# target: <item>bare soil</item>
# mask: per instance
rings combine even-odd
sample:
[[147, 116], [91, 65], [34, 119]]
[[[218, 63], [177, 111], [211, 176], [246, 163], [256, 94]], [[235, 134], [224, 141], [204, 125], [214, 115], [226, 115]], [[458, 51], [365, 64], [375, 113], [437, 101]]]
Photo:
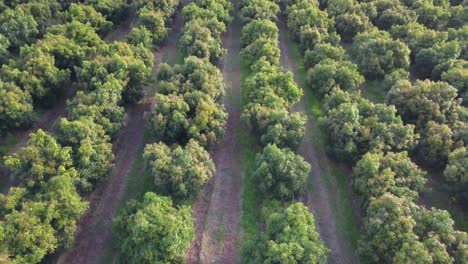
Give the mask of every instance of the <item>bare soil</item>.
[[230, 26], [223, 38], [224, 47], [228, 50], [222, 70], [228, 87], [224, 100], [224, 104], [229, 115], [223, 140], [216, 145], [210, 153], [216, 165], [216, 175], [199, 193], [193, 208], [195, 219], [196, 238], [187, 254], [187, 263], [237, 263], [241, 261], [237, 246], [237, 242], [242, 234], [240, 222], [241, 217], [243, 161], [241, 145], [237, 140], [236, 131], [240, 125], [241, 104], [240, 77], [240, 24], [236, 19]]
[[[308, 110], [310, 105], [304, 95], [300, 102], [293, 107], [293, 111], [301, 112], [309, 117], [306, 125], [304, 138], [298, 149], [298, 154], [302, 155], [306, 161], [310, 163], [312, 167], [310, 178], [311, 183], [302, 199], [309, 209], [314, 215], [317, 230], [327, 246], [331, 251], [329, 258], [329, 263], [357, 263], [357, 257], [350, 241], [348, 241], [340, 235], [336, 213], [333, 208], [333, 203], [339, 199], [336, 192], [330, 192], [324, 179], [327, 178], [332, 186], [331, 190], [339, 190], [338, 186], [334, 176], [332, 175], [331, 162], [326, 155], [324, 146], [319, 136], [319, 128], [315, 118]], [[283, 66], [294, 73], [296, 83], [299, 83], [298, 72], [297, 66], [294, 62], [287, 45], [288, 32], [285, 23], [281, 20], [278, 24], [280, 31], [280, 38], [281, 60]]]
[[[143, 139], [146, 123], [144, 116], [145, 112], [150, 111], [153, 103], [153, 94], [147, 94], [141, 102], [127, 109], [127, 125], [118, 137], [113, 147], [116, 158], [114, 169], [107, 181], [102, 183], [91, 195], [89, 199], [90, 204], [89, 208], [79, 221], [78, 228], [73, 246], [59, 258], [58, 263], [77, 264], [99, 263], [102, 256], [111, 243], [112, 221], [118, 210], [126, 190], [128, 179], [133, 163], [141, 153], [139, 152], [140, 148], [144, 141]], [[175, 53], [176, 49], [175, 45], [182, 21], [181, 12], [178, 10], [171, 25], [172, 30], [166, 42], [166, 45], [155, 53], [155, 68], [154, 73], [157, 73], [158, 66], [164, 56], [169, 53]], [[121, 30], [122, 34], [126, 34], [127, 30]]]

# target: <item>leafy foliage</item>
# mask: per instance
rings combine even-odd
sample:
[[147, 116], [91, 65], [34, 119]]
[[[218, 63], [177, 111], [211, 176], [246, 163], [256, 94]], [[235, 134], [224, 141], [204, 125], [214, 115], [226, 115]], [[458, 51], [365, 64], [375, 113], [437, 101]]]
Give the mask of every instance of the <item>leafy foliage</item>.
[[145, 146], [144, 157], [146, 166], [151, 172], [154, 178], [155, 185], [161, 190], [169, 195], [180, 198], [186, 198], [193, 195], [204, 186], [207, 181], [214, 176], [215, 170], [215, 166], [213, 162], [210, 158], [208, 152], [201, 147], [195, 140], [190, 140], [185, 147], [175, 146], [172, 149], [163, 143], [153, 144]]
[[267, 145], [261, 154], [257, 154], [255, 165], [255, 171], [253, 175], [259, 189], [264, 195], [271, 196], [283, 200], [291, 200], [300, 196], [304, 190], [305, 184], [311, 170], [311, 166], [300, 156], [294, 154], [291, 150], [278, 148], [276, 145]]
[[194, 230], [190, 207], [186, 206], [175, 207], [169, 197], [162, 197], [148, 191], [141, 202], [131, 200], [122, 211], [114, 220], [114, 228], [118, 238], [118, 242], [125, 261], [129, 263], [182, 263], [185, 256], [184, 252], [188, 249], [190, 243], [194, 237]]

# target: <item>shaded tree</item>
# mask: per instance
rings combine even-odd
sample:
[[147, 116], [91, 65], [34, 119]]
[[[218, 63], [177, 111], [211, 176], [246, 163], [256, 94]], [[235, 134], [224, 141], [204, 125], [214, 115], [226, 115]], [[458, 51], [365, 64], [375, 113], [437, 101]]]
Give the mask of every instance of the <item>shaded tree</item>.
[[185, 253], [194, 237], [194, 230], [191, 213], [191, 207], [185, 206], [175, 207], [170, 198], [161, 196], [149, 192], [144, 195], [143, 201], [139, 202], [131, 200], [122, 211], [114, 220], [114, 232], [118, 238], [118, 244], [124, 260], [129, 263], [153, 263], [157, 262], [170, 263], [179, 263], [184, 261]]
[[299, 197], [304, 190], [306, 180], [308, 178], [311, 167], [301, 156], [295, 154], [291, 150], [278, 148], [275, 144], [270, 144], [265, 147], [262, 153], [257, 154], [255, 162], [255, 170], [253, 174], [253, 177], [259, 189], [264, 195], [268, 195], [283, 200], [290, 200]]

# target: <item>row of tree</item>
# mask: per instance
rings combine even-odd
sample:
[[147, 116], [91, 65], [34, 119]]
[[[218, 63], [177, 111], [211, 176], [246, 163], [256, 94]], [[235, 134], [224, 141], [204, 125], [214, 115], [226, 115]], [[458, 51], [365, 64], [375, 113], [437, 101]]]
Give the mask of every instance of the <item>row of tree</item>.
[[[394, 105], [406, 123], [414, 124], [421, 137], [414, 150], [421, 162], [435, 168], [445, 168], [444, 176], [457, 197], [464, 202], [468, 201], [468, 169], [463, 164], [468, 163], [467, 144], [468, 117], [466, 105], [466, 99], [468, 88], [468, 67], [467, 56], [468, 26], [465, 18], [460, 17], [460, 12], [467, 12], [467, 7], [458, 2], [450, 3], [446, 1], [436, 3], [419, 1], [409, 3], [396, 1], [379, 1], [368, 3], [361, 3], [353, 1], [331, 0], [326, 4], [329, 15], [335, 18], [337, 30], [345, 40], [353, 40], [350, 52], [353, 59], [358, 65], [361, 72], [367, 78], [384, 79], [382, 88], [389, 92], [386, 99], [386, 105]], [[364, 26], [351, 35], [347, 35], [344, 31], [340, 31], [341, 21], [344, 17], [350, 17], [353, 12], [361, 13]], [[411, 84], [408, 80], [410, 63], [414, 66], [414, 75], [421, 79], [431, 78]], [[312, 83], [325, 74], [322, 66], [317, 68], [312, 77]], [[357, 87], [353, 85], [342, 86], [340, 82], [340, 87], [346, 90]], [[358, 74], [353, 74], [356, 83]], [[342, 80], [343, 76], [335, 76]]]
[[227, 115], [222, 104], [225, 88], [222, 74], [215, 64], [221, 61], [224, 51], [221, 47], [221, 36], [230, 20], [231, 3], [225, 0], [196, 0], [183, 8], [184, 25], [179, 41], [179, 47], [184, 57], [184, 63], [171, 66], [164, 64], [159, 64], [158, 81], [158, 91], [155, 96], [152, 110], [147, 116], [152, 137], [157, 143], [146, 145], [143, 156], [145, 167], [154, 180], [153, 189], [163, 196], [151, 192], [147, 192], [141, 202], [131, 201], [114, 221], [114, 228], [118, 238], [123, 258], [126, 263], [184, 263], [185, 253], [194, 237], [194, 227], [190, 206], [179, 205], [188, 198], [192, 197], [215, 175], [215, 165], [208, 152], [209, 148], [223, 137]]
[[271, 206], [264, 206], [264, 213], [262, 217], [266, 224], [266, 230], [258, 234], [255, 239], [247, 243], [244, 256], [247, 263], [326, 263], [328, 251], [315, 229], [314, 217], [305, 206], [299, 202], [283, 205], [302, 197], [311, 168], [310, 164], [293, 151], [303, 140], [306, 118], [303, 114], [289, 112], [290, 107], [299, 101], [302, 95], [302, 90], [296, 85], [292, 72], [284, 71], [280, 65], [279, 32], [276, 22], [280, 10], [279, 6], [275, 1], [265, 0], [250, 0], [242, 2], [240, 14], [240, 20], [244, 24], [241, 35], [242, 59], [249, 69], [249, 73], [242, 88], [248, 92], [248, 100], [244, 107], [242, 118], [257, 136], [260, 143], [264, 148], [256, 157], [253, 179], [263, 197], [273, 200], [264, 199], [264, 205], [277, 198], [279, 202], [271, 202]]
[[[359, 91], [355, 91], [363, 80], [359, 75], [356, 65], [349, 61], [344, 52], [334, 41], [327, 41], [326, 36], [334, 34], [328, 32], [314, 35], [323, 41], [314, 45], [304, 44], [305, 36], [296, 35], [299, 42], [309, 50], [304, 51], [305, 63], [310, 68], [308, 73], [327, 88], [316, 86], [315, 80], [310, 87], [323, 97], [323, 108], [327, 114], [322, 122], [330, 141], [330, 151], [338, 158], [355, 164], [353, 171], [354, 185], [357, 192], [362, 195], [365, 210], [364, 227], [364, 238], [360, 241], [359, 250], [363, 261], [369, 263], [463, 263], [468, 259], [468, 237], [466, 233], [454, 230], [454, 222], [446, 211], [425, 208], [415, 204], [419, 192], [425, 184], [424, 172], [415, 165], [408, 156], [407, 152], [417, 145], [419, 136], [415, 131], [417, 126], [404, 124], [401, 117], [396, 115], [396, 109], [394, 105], [375, 104], [360, 97]], [[328, 17], [326, 12], [319, 10], [319, 3], [299, 0], [297, 3], [285, 2], [288, 25], [292, 33], [297, 31], [297, 14], [304, 10], [317, 14], [324, 13], [315, 17]], [[370, 31], [359, 34], [353, 39], [360, 44], [369, 48], [363, 56], [370, 58], [374, 56], [372, 47], [380, 49], [379, 45], [393, 47], [394, 44], [371, 43], [372, 35], [381, 35], [389, 41], [393, 41], [389, 36], [379, 31]], [[313, 20], [298, 27], [309, 28], [311, 32], [325, 32], [323, 21]], [[385, 79], [384, 83], [390, 87], [396, 83], [395, 87], [402, 84], [396, 81], [402, 77], [384, 70]], [[320, 66], [324, 60], [328, 64], [340, 65], [344, 69], [338, 70], [330, 69]], [[408, 107], [414, 107], [424, 112], [430, 111], [430, 105], [423, 110], [422, 105], [414, 106], [414, 102], [408, 102]], [[377, 66], [390, 64], [376, 61], [373, 67], [379, 73], [383, 68]], [[401, 102], [407, 100], [411, 93], [401, 96]], [[329, 1], [328, 9], [330, 13], [336, 12]], [[391, 57], [397, 53], [390, 51], [387, 59], [395, 61]], [[398, 67], [397, 72], [405, 71], [405, 67]], [[352, 49], [361, 49], [354, 42]], [[437, 139], [432, 139], [430, 143], [437, 144]], [[385, 59], [379, 54], [378, 59]], [[334, 24], [332, 16], [330, 23]], [[310, 72], [317, 72], [321, 74], [314, 74]], [[424, 100], [429, 105], [429, 100]]]
[[[7, 100], [2, 101], [0, 111], [0, 133], [4, 133], [14, 128], [24, 128], [30, 126], [34, 120], [35, 115], [34, 110], [38, 107], [49, 107], [55, 103], [55, 99], [76, 79], [74, 66], [79, 67], [82, 60], [92, 57], [96, 52], [97, 47], [102, 43], [101, 37], [110, 30], [112, 23], [109, 19], [117, 19], [131, 7], [123, 1], [90, 1], [86, 4], [67, 3], [70, 1], [39, 0], [24, 2], [20, 1], [9, 1], [0, 7], [0, 21], [2, 25], [0, 32], [0, 65], [3, 65], [0, 75], [0, 92]], [[79, 34], [72, 37], [71, 34]]]
[[[43, 87], [50, 88], [49, 83], [54, 84], [48, 78], [56, 78], [61, 75], [48, 71], [55, 68], [59, 72], [66, 73], [68, 83], [75, 80], [79, 90], [75, 97], [68, 102], [68, 117], [57, 120], [53, 135], [39, 129], [17, 153], [5, 158], [5, 162], [20, 178], [20, 186], [10, 188], [8, 195], [1, 195], [0, 242], [0, 259], [7, 262], [20, 263], [36, 263], [57, 249], [67, 247], [72, 244], [78, 220], [87, 208], [87, 203], [79, 196], [92, 190], [98, 182], [108, 175], [112, 168], [114, 158], [111, 141], [125, 124], [125, 110], [121, 105], [125, 102], [133, 103], [141, 98], [144, 85], [150, 76], [153, 65], [153, 53], [142, 45], [135, 46], [124, 42], [105, 43], [96, 32], [103, 31], [103, 25], [111, 25], [103, 20], [96, 20], [92, 17], [105, 17], [90, 6], [73, 4], [62, 14], [72, 14], [70, 21], [60, 25], [49, 26], [44, 37], [32, 45], [20, 48], [20, 62], [11, 61], [3, 67], [2, 75], [17, 86], [34, 88]], [[32, 80], [31, 75], [46, 79], [44, 82]], [[26, 64], [39, 63], [36, 67], [22, 68]], [[56, 89], [62, 89], [62, 85], [56, 84]], [[108, 11], [107, 16], [115, 13]], [[43, 60], [46, 55], [49, 61]], [[82, 19], [90, 21], [78, 21]]]

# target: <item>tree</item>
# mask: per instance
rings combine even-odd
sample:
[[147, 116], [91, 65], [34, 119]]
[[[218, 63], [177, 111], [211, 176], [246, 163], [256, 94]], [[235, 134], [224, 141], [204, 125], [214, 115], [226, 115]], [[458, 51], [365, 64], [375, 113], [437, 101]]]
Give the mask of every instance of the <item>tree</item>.
[[391, 0], [380, 0], [375, 2], [376, 9], [377, 13], [375, 18], [373, 18], [373, 22], [378, 28], [382, 30], [386, 30], [390, 29], [393, 25], [404, 25], [415, 21], [417, 17], [415, 11], [409, 9], [402, 5], [401, 5], [399, 1]]
[[450, 13], [446, 7], [438, 6], [434, 5], [431, 1], [416, 1], [412, 7], [415, 11], [417, 15], [417, 21], [422, 24], [430, 28], [437, 29], [438, 25], [440, 25], [449, 17]]
[[453, 40], [448, 42], [438, 43], [433, 46], [429, 48], [424, 48], [417, 52], [415, 56], [415, 65], [417, 69], [416, 74], [421, 78], [427, 78], [431, 77], [433, 79], [439, 80], [442, 71], [440, 71], [439, 67], [444, 66], [444, 63], [457, 59], [461, 53], [461, 48], [457, 40]]
[[432, 166], [442, 166], [446, 164], [448, 156], [454, 144], [453, 137], [453, 133], [449, 126], [445, 124], [439, 124], [433, 121], [429, 121], [423, 131], [420, 142], [418, 146], [418, 150], [420, 158]]
[[25, 13], [23, 9], [8, 9], [0, 13], [0, 24], [2, 25], [0, 28], [0, 33], [7, 37], [9, 41], [12, 48], [17, 49], [21, 46], [26, 44], [30, 44], [34, 41], [36, 36], [39, 32], [37, 23], [32, 15]]
[[454, 61], [452, 66], [446, 71], [441, 74], [442, 81], [447, 82], [458, 90], [458, 96], [463, 99], [462, 104], [466, 106], [468, 105], [468, 62], [464, 60], [457, 60], [459, 61]]
[[360, 156], [373, 149], [379, 149], [385, 151], [395, 151], [410, 150], [416, 143], [419, 135], [414, 133], [414, 125], [404, 125], [402, 119], [396, 115], [397, 111], [394, 106], [387, 106], [383, 104], [374, 104], [365, 99], [353, 100], [351, 95], [344, 102], [333, 105], [329, 104], [334, 96], [328, 98], [327, 108], [330, 109], [324, 122], [326, 132], [329, 136], [329, 148], [337, 158], [347, 160], [353, 162], [357, 161]]
[[410, 49], [402, 42], [391, 38], [390, 34], [384, 31], [375, 30], [373, 31], [358, 34], [354, 39], [351, 51], [352, 55], [359, 67], [362, 74], [368, 78], [375, 79], [379, 79], [383, 77], [394, 70], [399, 68], [407, 70], [409, 66], [409, 59]]
[[424, 177], [425, 172], [419, 169], [417, 165], [413, 163], [409, 157], [407, 152], [401, 152], [397, 153], [389, 152], [385, 154], [381, 152], [373, 153], [368, 151], [362, 158], [353, 169], [354, 183], [355, 188], [359, 194], [364, 196], [367, 203], [379, 197], [385, 193], [390, 193], [399, 197], [404, 197], [410, 200], [414, 200], [418, 198], [418, 192], [422, 190], [426, 181]]
[[450, 186], [454, 191], [455, 193], [460, 195], [464, 200], [468, 200], [467, 186], [468, 184], [468, 151], [467, 147], [461, 147], [452, 151], [448, 156], [448, 163], [444, 171], [444, 175], [445, 179], [449, 182]]
[[46, 28], [49, 24], [50, 20], [57, 11], [57, 8], [52, 1], [32, 1], [34, 2], [27, 1], [27, 3], [21, 4], [15, 7], [17, 9], [21, 9], [26, 14], [32, 16], [37, 23], [37, 29], [41, 35], [44, 33]]
[[122, 19], [125, 13], [127, 8], [127, 4], [125, 0], [86, 0], [89, 5], [93, 6], [95, 10], [101, 13], [105, 16], [110, 20], [116, 22], [120, 19]]
[[63, 147], [49, 134], [40, 129], [35, 134], [31, 134], [30, 138], [27, 142], [25, 147], [21, 148], [18, 152], [5, 158], [5, 164], [13, 168], [15, 172], [22, 174], [22, 182], [24, 186], [30, 189], [33, 189], [39, 186], [42, 182], [46, 182], [51, 178], [66, 170], [70, 170], [73, 164], [71, 156], [71, 148], [67, 147]]
[[8, 258], [6, 263], [12, 262], [15, 263], [38, 263], [48, 254], [54, 251], [57, 247], [58, 240], [54, 235], [54, 229], [44, 217], [44, 212], [47, 211], [45, 202], [27, 202], [22, 204], [23, 209], [18, 211], [14, 210], [4, 216], [4, 221], [0, 222], [0, 226], [2, 226], [4, 237], [2, 243], [7, 249]]
[[242, 56], [244, 57], [248, 64], [250, 66], [257, 62], [257, 61], [263, 57], [272, 65], [277, 66], [279, 65], [280, 54], [280, 50], [278, 46], [278, 39], [272, 39], [264, 37], [260, 37], [253, 42], [249, 45], [244, 48], [241, 52]]
[[82, 214], [86, 211], [88, 205], [87, 201], [83, 201], [77, 192], [74, 184], [77, 177], [73, 170], [68, 173], [64, 173], [60, 175], [52, 177], [49, 181], [43, 184], [33, 200], [43, 201], [47, 206], [47, 212], [46, 219], [49, 220], [55, 232], [54, 232], [59, 246], [66, 247], [71, 246], [74, 240], [78, 221]]
[[387, 104], [395, 106], [405, 122], [408, 123], [415, 124], [418, 130], [423, 129], [430, 120], [443, 124], [447, 122], [451, 113], [455, 113], [453, 111], [460, 103], [457, 99], [457, 90], [448, 84], [443, 82], [433, 82], [428, 80], [422, 81], [417, 81], [413, 86], [408, 80], [403, 80], [396, 83], [387, 94], [386, 101]]
[[287, 22], [288, 28], [291, 29], [294, 36], [300, 42], [302, 50], [313, 49], [316, 44], [327, 42], [333, 44], [339, 43], [339, 37], [336, 33], [334, 27], [334, 20], [328, 17], [327, 13], [319, 9], [318, 6], [307, 1], [301, 1], [287, 8], [288, 19]]
[[107, 176], [110, 172], [113, 166], [114, 156], [112, 150], [112, 144], [109, 143], [110, 138], [101, 126], [87, 117], [82, 118], [72, 121], [63, 118], [57, 123], [58, 140], [61, 144], [72, 147], [73, 153], [73, 158], [75, 167], [79, 174], [76, 185], [80, 191], [84, 192], [91, 191], [95, 183]]
[[94, 122], [102, 126], [106, 132], [111, 138], [115, 138], [118, 132], [125, 125], [126, 117], [126, 113], [124, 108], [115, 104], [99, 102], [99, 98], [94, 92], [87, 94], [79, 90], [77, 94], [72, 101], [68, 101], [68, 118], [71, 120], [75, 120], [84, 117], [90, 118]]
[[246, 24], [251, 21], [258, 19], [262, 19], [269, 20], [275, 22], [277, 18], [277, 14], [279, 13], [280, 9], [277, 3], [272, 1], [264, 0], [251, 0], [246, 3], [246, 5], [242, 7], [240, 14], [240, 19], [243, 24]]
[[142, 202], [131, 200], [122, 211], [114, 220], [114, 232], [118, 238], [119, 247], [124, 259], [127, 263], [180, 263], [184, 261], [185, 253], [194, 237], [194, 230], [191, 213], [191, 207], [185, 206], [175, 207], [170, 198], [161, 196], [149, 192], [144, 195]]
[[186, 130], [189, 124], [188, 116], [190, 109], [189, 105], [184, 101], [183, 97], [175, 94], [165, 95], [157, 94], [155, 97], [155, 103], [150, 115], [148, 117], [151, 131], [156, 140], [168, 143], [185, 142], [187, 137], [187, 132]]
[[317, 64], [327, 59], [330, 59], [337, 62], [342, 61], [348, 60], [348, 58], [345, 51], [342, 47], [338, 46], [334, 46], [328, 43], [322, 44], [317, 44], [313, 50], [307, 50], [304, 54], [304, 66], [306, 70], [313, 67]]
[[0, 81], [0, 98], [3, 98], [0, 102], [0, 133], [4, 132], [12, 128], [20, 128], [29, 126], [34, 118], [33, 108], [32, 103], [32, 99], [30, 95], [12, 83], [4, 82], [6, 83]]
[[356, 65], [348, 61], [335, 61], [331, 59], [327, 59], [320, 62], [308, 71], [307, 76], [308, 82], [311, 88], [321, 96], [322, 96], [330, 92], [333, 87], [337, 86], [345, 90], [353, 91], [358, 89], [365, 81], [364, 77], [360, 75]]
[[253, 176], [258, 187], [261, 192], [266, 195], [283, 200], [291, 200], [300, 196], [304, 190], [304, 187], [312, 167], [300, 156], [295, 154], [291, 150], [278, 148], [275, 144], [270, 144], [265, 147], [261, 154], [257, 154], [255, 162], [255, 170]]
[[96, 11], [91, 5], [72, 3], [68, 9], [64, 14], [65, 19], [69, 22], [74, 21], [78, 21], [84, 24], [88, 24], [92, 27], [98, 32], [102, 35], [110, 31], [113, 24], [112, 22], [106, 20], [106, 19], [101, 13]]
[[153, 4], [148, 4], [139, 10], [138, 20], [140, 25], [144, 27], [150, 31], [152, 34], [153, 45], [157, 46], [166, 38], [168, 34], [168, 30], [165, 26], [165, 22], [164, 15], [158, 10], [154, 9]]
[[183, 147], [176, 145], [171, 149], [163, 143], [147, 145], [143, 155], [147, 169], [151, 171], [151, 173], [154, 178], [154, 182], [158, 189], [162, 190], [169, 195], [179, 198], [186, 198], [191, 196], [203, 187], [209, 179], [213, 177], [215, 172], [215, 166], [213, 162], [209, 157], [209, 153], [194, 140], [191, 140]]
[[[365, 263], [390, 263], [394, 260], [395, 256], [402, 254], [401, 250], [405, 244], [414, 245], [418, 248], [422, 246], [413, 232], [416, 222], [413, 220], [411, 210], [412, 203], [406, 199], [387, 193], [371, 201], [367, 210], [367, 215], [364, 221], [365, 231], [364, 238], [360, 241], [359, 248], [362, 258]], [[420, 256], [428, 256], [427, 252]], [[401, 258], [401, 255], [396, 258]]]
[[6, 63], [10, 55], [9, 50], [8, 50], [10, 46], [10, 42], [6, 36], [0, 33], [0, 65]]
[[185, 24], [182, 34], [179, 41], [179, 46], [185, 56], [183, 57], [195, 56], [199, 58], [205, 58], [209, 60], [212, 64], [218, 64], [225, 53], [225, 50], [222, 48], [220, 39], [213, 36], [212, 32], [208, 28], [203, 25], [203, 21], [197, 19]]
[[250, 127], [254, 130], [259, 137], [262, 145], [265, 146], [269, 144], [275, 144], [280, 147], [285, 147], [295, 149], [301, 142], [303, 138], [305, 130], [304, 128], [307, 118], [303, 115], [299, 113], [289, 113], [287, 109], [283, 108], [271, 108], [267, 106], [262, 106], [258, 104], [254, 105], [250, 104], [246, 106], [241, 118], [247, 122]]
[[294, 203], [285, 208], [281, 208], [266, 217], [266, 229], [265, 233], [258, 237], [248, 250], [250, 263], [326, 263], [328, 250], [315, 230], [315, 224], [313, 216], [305, 206], [301, 203]]
[[153, 36], [151, 32], [146, 27], [142, 26], [138, 27], [133, 27], [131, 31], [129, 33], [126, 38], [129, 43], [133, 45], [140, 45], [140, 44], [149, 49], [153, 47]]
[[275, 23], [269, 20], [264, 19], [260, 20], [259, 18], [248, 23], [243, 27], [241, 35], [241, 39], [242, 47], [248, 46], [260, 38], [270, 39], [274, 40], [278, 40], [279, 36], [278, 28]]
[[2, 75], [4, 80], [13, 82], [30, 94], [37, 103], [41, 103], [43, 105], [50, 105], [55, 101], [54, 98], [61, 93], [65, 86], [70, 80], [70, 72], [67, 70], [61, 70], [55, 66], [55, 60], [53, 56], [45, 54], [36, 56], [30, 58], [25, 61], [10, 65], [3, 65], [2, 69], [3, 69]]

